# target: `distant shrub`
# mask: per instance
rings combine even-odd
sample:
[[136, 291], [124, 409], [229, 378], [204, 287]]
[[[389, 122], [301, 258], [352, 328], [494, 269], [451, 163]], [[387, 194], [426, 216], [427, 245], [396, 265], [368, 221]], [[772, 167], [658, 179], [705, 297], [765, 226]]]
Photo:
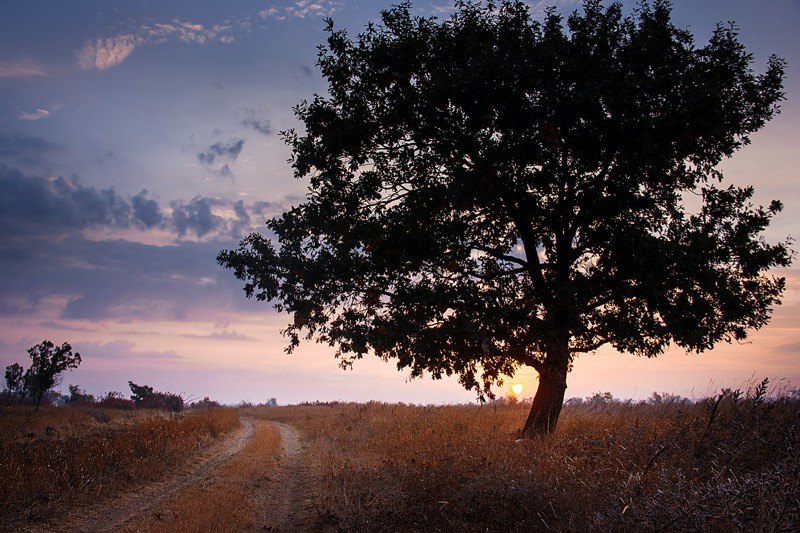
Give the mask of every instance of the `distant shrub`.
[[70, 384], [68, 387], [69, 392], [69, 396], [66, 397], [66, 403], [70, 405], [90, 405], [96, 402], [94, 395], [88, 393], [84, 390], [80, 389], [79, 386]]
[[219, 402], [212, 400], [208, 397], [205, 397], [201, 400], [195, 401], [189, 405], [189, 408], [194, 409], [210, 409], [222, 407]]
[[185, 406], [185, 402], [182, 396], [174, 393], [154, 391], [153, 387], [145, 385], [138, 385], [131, 381], [128, 382], [132, 392], [131, 399], [137, 407], [151, 409], [161, 409], [179, 412], [183, 410]]
[[107, 408], [131, 410], [136, 406], [133, 401], [126, 398], [120, 392], [114, 391], [109, 391], [106, 395], [102, 396], [97, 403], [98, 406]]

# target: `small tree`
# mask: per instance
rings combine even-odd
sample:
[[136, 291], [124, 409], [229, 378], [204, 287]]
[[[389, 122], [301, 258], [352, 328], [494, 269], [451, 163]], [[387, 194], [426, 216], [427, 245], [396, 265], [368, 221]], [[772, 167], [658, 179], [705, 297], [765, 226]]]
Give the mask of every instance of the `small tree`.
[[96, 400], [93, 394], [88, 393], [84, 390], [80, 389], [79, 385], [74, 385], [70, 384], [68, 387], [69, 393], [70, 393], [66, 401], [70, 404], [94, 404]]
[[129, 386], [131, 390], [132, 394], [130, 398], [134, 402], [137, 407], [143, 402], [150, 398], [154, 393], [153, 387], [145, 385], [139, 385], [129, 380]]
[[37, 411], [45, 394], [58, 383], [60, 376], [65, 370], [77, 368], [81, 362], [81, 355], [77, 352], [73, 354], [71, 346], [66, 342], [57, 348], [50, 340], [46, 340], [41, 343], [30, 348], [28, 352], [32, 362], [23, 379], [29, 394], [34, 401]]
[[21, 404], [23, 402], [27, 391], [26, 381], [28, 376], [25, 372], [23, 367], [17, 363], [15, 363], [6, 367], [5, 374], [6, 388], [12, 397], [18, 399]]
[[154, 391], [153, 387], [145, 385], [138, 385], [129, 380], [129, 385], [133, 394], [131, 397], [137, 407], [152, 409], [165, 409], [178, 412], [184, 409], [185, 403], [183, 397], [178, 394], [167, 392]]
[[[767, 323], [784, 290], [785, 280], [768, 274], [770, 268], [789, 265], [792, 255], [787, 243], [769, 244], [761, 235], [782, 205], [776, 200], [766, 208], [752, 205], [753, 188], [717, 187], [723, 176], [716, 165], [739, 149], [776, 114], [783, 94], [784, 60], [771, 56], [763, 75], [752, 72], [752, 57], [739, 42], [734, 26], [718, 27], [705, 46], [696, 46], [690, 32], [673, 26], [667, 0], [644, 1], [626, 18], [621, 5], [589, 0], [565, 20], [552, 8], [541, 22], [532, 19], [524, 1], [459, 2], [448, 20], [413, 17], [409, 1], [382, 13], [382, 25], [372, 24], [354, 40], [329, 21], [327, 46], [320, 49], [318, 63], [330, 93], [299, 104], [295, 110], [304, 132], [285, 131], [296, 178], [310, 177], [308, 200], [266, 223], [276, 240], [252, 233], [233, 251], [222, 251], [217, 260], [245, 282], [245, 293], [294, 315], [285, 331], [291, 352], [305, 336], [334, 346], [344, 368], [369, 352], [411, 370], [411, 376], [456, 374], [464, 386], [491, 397], [491, 388], [525, 364], [537, 370], [540, 382], [522, 436], [552, 432], [561, 412], [569, 372], [577, 356], [605, 345], [639, 356], [655, 357], [671, 345], [700, 353], [723, 341], [739, 341]], [[701, 200], [698, 210], [683, 202], [686, 197]]]

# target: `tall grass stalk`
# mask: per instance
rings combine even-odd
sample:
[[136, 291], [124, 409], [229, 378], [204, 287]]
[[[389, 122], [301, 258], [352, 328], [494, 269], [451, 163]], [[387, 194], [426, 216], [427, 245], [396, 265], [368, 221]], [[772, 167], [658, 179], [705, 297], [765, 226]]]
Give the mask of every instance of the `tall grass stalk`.
[[318, 478], [315, 503], [321, 522], [343, 531], [452, 531], [611, 530], [784, 531], [800, 529], [800, 403], [785, 396], [769, 399], [757, 386], [745, 391], [725, 391], [713, 398], [697, 402], [624, 403], [610, 402], [565, 406], [556, 433], [530, 442], [515, 440], [529, 405], [522, 403], [508, 405], [420, 407], [374, 403], [266, 408], [264, 416], [294, 424], [305, 436]]

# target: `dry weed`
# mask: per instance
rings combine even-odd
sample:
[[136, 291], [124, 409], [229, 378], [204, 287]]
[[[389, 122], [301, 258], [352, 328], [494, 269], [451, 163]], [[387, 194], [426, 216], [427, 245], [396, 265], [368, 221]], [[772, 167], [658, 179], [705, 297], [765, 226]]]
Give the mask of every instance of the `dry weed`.
[[[59, 509], [85, 501], [109, 496], [128, 486], [155, 480], [180, 464], [187, 458], [219, 436], [240, 425], [236, 410], [222, 409], [176, 416], [153, 415], [133, 416], [123, 423], [94, 425], [78, 423], [74, 410], [61, 408], [41, 411], [51, 429], [43, 434], [27, 431], [20, 435], [5, 426], [0, 443], [0, 528], [44, 518]], [[28, 427], [41, 425], [34, 414]], [[10, 417], [2, 416], [4, 426]]]
[[264, 514], [262, 497], [269, 481], [269, 475], [274, 471], [281, 444], [280, 433], [275, 427], [260, 421], [256, 427], [254, 436], [244, 449], [235, 458], [219, 467], [215, 472], [214, 478], [180, 492], [161, 505], [143, 522], [131, 525], [128, 531], [145, 531], [178, 533], [263, 531], [263, 524], [258, 518]]
[[626, 531], [659, 530], [742, 530], [779, 531], [800, 529], [800, 404], [786, 397], [768, 400], [760, 385], [745, 391], [724, 391], [720, 396], [696, 403], [666, 402], [657, 405], [616, 402], [565, 407], [556, 434], [536, 440], [520, 442], [514, 439], [530, 405], [419, 407], [373, 403], [264, 408], [260, 415], [293, 424], [304, 433], [318, 480], [316, 507], [322, 520], [342, 531], [460, 531], [603, 530]]

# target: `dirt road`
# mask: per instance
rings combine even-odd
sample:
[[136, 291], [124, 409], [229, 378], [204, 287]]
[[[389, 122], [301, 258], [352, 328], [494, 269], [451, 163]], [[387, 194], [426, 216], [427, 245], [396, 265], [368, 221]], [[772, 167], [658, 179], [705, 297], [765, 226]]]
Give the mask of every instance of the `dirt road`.
[[[243, 417], [241, 428], [197, 457], [194, 461], [164, 481], [143, 487], [112, 500], [82, 507], [25, 530], [30, 532], [59, 531], [116, 531], [129, 528], [151, 512], [162, 502], [173, 494], [214, 477], [217, 468], [241, 452], [254, 435], [255, 421]], [[313, 515], [307, 495], [310, 487], [310, 476], [304, 461], [302, 443], [295, 429], [288, 425], [269, 421], [280, 430], [282, 441], [282, 454], [261, 499], [262, 505], [262, 516], [258, 522], [264, 525], [263, 530], [281, 532], [290, 531], [294, 532], [313, 531]]]
[[299, 437], [295, 429], [287, 424], [272, 422], [281, 432], [283, 452], [276, 472], [272, 482], [265, 496], [265, 527], [266, 531], [287, 532], [296, 532], [317, 531], [314, 524], [314, 516], [309, 496], [311, 485], [311, 477], [303, 457], [303, 448]]

